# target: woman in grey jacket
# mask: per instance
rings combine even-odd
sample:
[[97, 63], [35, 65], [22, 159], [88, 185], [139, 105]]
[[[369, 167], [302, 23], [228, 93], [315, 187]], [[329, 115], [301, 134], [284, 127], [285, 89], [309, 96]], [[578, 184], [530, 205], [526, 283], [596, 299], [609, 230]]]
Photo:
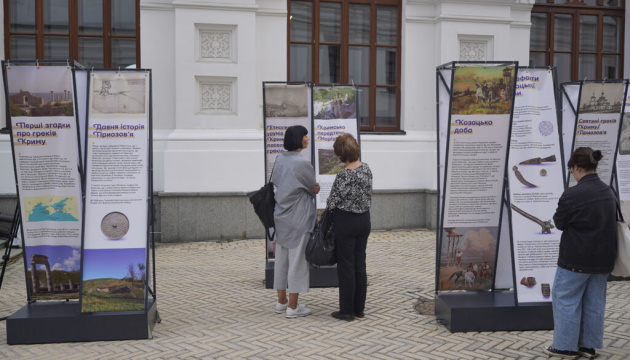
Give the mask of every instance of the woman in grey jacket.
[[552, 301], [554, 320], [554, 337], [552, 346], [542, 349], [547, 355], [566, 358], [575, 358], [580, 355], [589, 358], [597, 357], [595, 348], [603, 348], [604, 316], [606, 300], [606, 284], [608, 276], [613, 268], [616, 255], [616, 198], [610, 187], [601, 181], [595, 172], [599, 161], [603, 157], [601, 151], [582, 146], [574, 151], [568, 163], [568, 168], [578, 183], [564, 192], [559, 200], [554, 219], [555, 226], [563, 231], [560, 244], [558, 263], [552, 291]]
[[[311, 314], [311, 310], [302, 305], [298, 305], [298, 299], [299, 293], [309, 292], [309, 265], [305, 258], [305, 249], [310, 233], [314, 227], [316, 220], [316, 212], [314, 197], [320, 190], [319, 186], [316, 182], [314, 168], [308, 160], [301, 156], [300, 152], [308, 147], [309, 141], [307, 128], [299, 125], [288, 127], [285, 134], [284, 147], [287, 151], [279, 155], [276, 160], [271, 180], [276, 187], [275, 196], [276, 203], [274, 213], [276, 248], [274, 270], [274, 287], [277, 291], [278, 299], [275, 309], [276, 313], [285, 313], [286, 318], [295, 318]], [[287, 287], [290, 294], [287, 302]]]

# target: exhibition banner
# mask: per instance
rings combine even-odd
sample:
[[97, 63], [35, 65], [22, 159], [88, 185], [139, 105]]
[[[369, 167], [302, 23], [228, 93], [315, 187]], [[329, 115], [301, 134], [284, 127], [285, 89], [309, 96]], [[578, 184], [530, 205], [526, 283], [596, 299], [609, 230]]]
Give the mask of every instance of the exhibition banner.
[[[612, 175], [616, 157], [619, 132], [625, 92], [625, 84], [621, 82], [609, 82], [599, 81], [595, 82], [582, 82], [579, 104], [576, 118], [569, 118], [562, 123], [575, 121], [575, 128], [573, 144], [571, 152], [580, 147], [588, 147], [602, 152], [603, 156], [598, 165], [597, 172], [601, 180], [608, 184], [612, 184]], [[569, 176], [568, 181], [569, 186], [574, 186], [576, 182], [573, 176]]]
[[622, 205], [624, 218], [628, 218], [630, 221], [630, 208], [626, 210], [627, 203], [630, 199], [630, 95], [628, 92], [628, 85], [626, 82], [626, 95], [624, 103], [624, 112], [621, 129], [619, 143], [616, 165], [616, 173], [618, 194]]
[[150, 71], [129, 70], [125, 71], [93, 71], [89, 72], [88, 117], [86, 132], [86, 186], [82, 273], [81, 312], [136, 311], [145, 311], [147, 275], [147, 257], [150, 193], [150, 93], [151, 75]]
[[555, 98], [555, 84], [553, 71], [548, 68], [519, 68], [518, 70], [508, 166], [509, 194], [511, 214], [512, 241], [517, 300], [519, 303], [536, 302], [550, 302], [558, 255], [561, 232], [555, 228], [552, 220], [558, 201], [564, 190], [564, 166]]
[[[301, 151], [300, 155], [313, 164], [312, 157], [313, 139], [312, 132], [312, 88], [309, 83], [291, 84], [285, 83], [263, 82], [263, 103], [264, 125], [265, 167], [265, 182], [269, 181], [277, 156], [284, 151], [284, 136], [287, 128], [296, 125], [302, 125], [307, 129], [310, 140], [309, 147]], [[275, 258], [275, 243], [266, 238], [267, 258], [271, 259]]]
[[11, 140], [19, 204], [21, 212], [28, 300], [77, 298], [80, 278], [81, 214], [82, 195], [78, 139], [77, 135], [76, 100], [73, 88], [73, 72], [70, 65], [55, 66], [44, 62], [35, 66], [19, 66], [3, 62], [6, 97], [11, 127]]
[[315, 154], [314, 158], [316, 178], [320, 186], [320, 191], [316, 198], [317, 209], [324, 209], [337, 173], [346, 167], [334, 154], [333, 145], [338, 136], [345, 133], [351, 133], [359, 142], [359, 128], [357, 112], [357, 88], [345, 86], [341, 87], [315, 86], [313, 90], [313, 137], [312, 141]]
[[504, 192], [504, 180], [508, 151], [514, 93], [516, 63], [480, 64], [456, 63], [451, 80], [451, 98], [450, 117], [447, 134], [444, 181], [444, 189], [438, 253], [439, 271], [437, 289], [442, 290], [452, 290], [471, 289], [488, 290], [493, 288], [493, 274], [495, 270]]

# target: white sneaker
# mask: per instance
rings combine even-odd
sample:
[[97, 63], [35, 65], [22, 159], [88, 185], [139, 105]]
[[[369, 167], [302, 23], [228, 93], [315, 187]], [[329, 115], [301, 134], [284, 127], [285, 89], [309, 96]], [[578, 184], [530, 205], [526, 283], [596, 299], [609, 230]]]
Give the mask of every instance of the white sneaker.
[[289, 307], [287, 307], [286, 312], [286, 318], [292, 318], [303, 317], [311, 314], [313, 312], [312, 311], [303, 305], [299, 305], [295, 308], [297, 309], [292, 309]]
[[275, 312], [279, 314], [284, 313], [288, 307], [288, 299], [287, 302], [283, 304], [282, 304], [278, 302], [275, 307]]

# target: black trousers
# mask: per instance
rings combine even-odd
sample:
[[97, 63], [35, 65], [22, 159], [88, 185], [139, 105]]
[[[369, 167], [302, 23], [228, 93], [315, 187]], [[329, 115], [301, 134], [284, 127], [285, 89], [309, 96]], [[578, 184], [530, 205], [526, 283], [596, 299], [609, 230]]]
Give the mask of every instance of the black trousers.
[[335, 249], [337, 260], [337, 272], [339, 284], [339, 293], [340, 313], [345, 314], [358, 315], [363, 314], [365, 306], [367, 287], [366, 260], [366, 250], [367, 242], [371, 229], [370, 215], [369, 211], [361, 214], [352, 213], [337, 209], [335, 209], [333, 216], [333, 231], [335, 238]]

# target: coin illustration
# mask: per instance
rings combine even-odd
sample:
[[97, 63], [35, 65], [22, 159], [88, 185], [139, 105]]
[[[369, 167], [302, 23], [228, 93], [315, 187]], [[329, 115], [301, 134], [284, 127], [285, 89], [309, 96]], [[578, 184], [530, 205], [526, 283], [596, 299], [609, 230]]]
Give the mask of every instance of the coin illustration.
[[123, 213], [119, 212], [111, 212], [103, 217], [101, 224], [101, 230], [104, 235], [108, 238], [114, 240], [122, 238], [129, 230], [129, 221], [127, 217]]

